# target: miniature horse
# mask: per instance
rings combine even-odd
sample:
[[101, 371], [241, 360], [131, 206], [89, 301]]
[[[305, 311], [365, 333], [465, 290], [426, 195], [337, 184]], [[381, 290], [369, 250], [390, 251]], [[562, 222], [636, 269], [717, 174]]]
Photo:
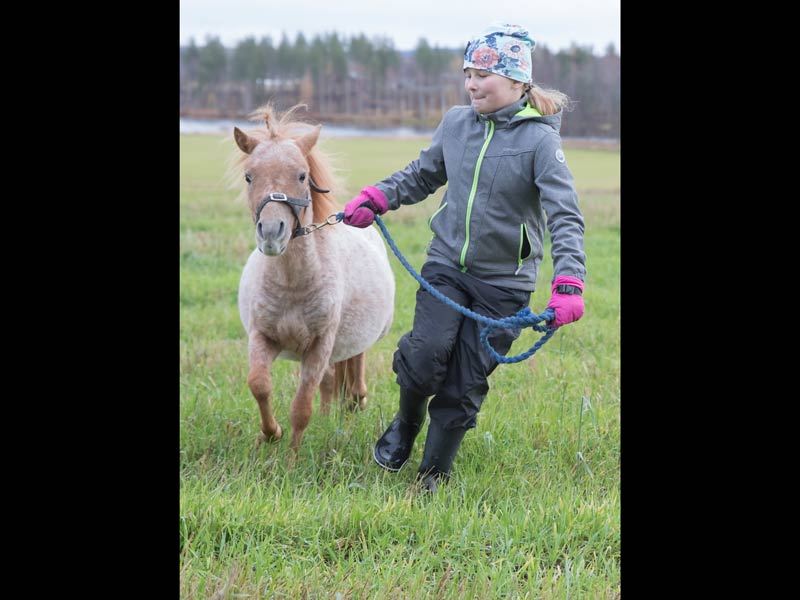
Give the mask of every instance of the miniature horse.
[[271, 105], [256, 110], [253, 118], [266, 122], [266, 129], [243, 131], [234, 127], [234, 139], [242, 154], [235, 160], [247, 185], [247, 199], [255, 227], [257, 248], [249, 255], [240, 280], [238, 298], [240, 318], [248, 336], [249, 364], [248, 385], [257, 402], [261, 417], [260, 441], [274, 441], [282, 438], [282, 429], [273, 416], [271, 366], [276, 357], [301, 361], [301, 382], [290, 408], [291, 437], [290, 445], [296, 458], [306, 428], [311, 418], [313, 397], [320, 388], [320, 410], [327, 414], [334, 391], [344, 390], [343, 400], [362, 410], [366, 405], [365, 351], [389, 332], [393, 318], [395, 283], [384, 244], [375, 228], [360, 229], [328, 221], [331, 226], [314, 228], [340, 210], [327, 194], [334, 181], [326, 156], [316, 147], [321, 127], [289, 120], [295, 106], [278, 121]]

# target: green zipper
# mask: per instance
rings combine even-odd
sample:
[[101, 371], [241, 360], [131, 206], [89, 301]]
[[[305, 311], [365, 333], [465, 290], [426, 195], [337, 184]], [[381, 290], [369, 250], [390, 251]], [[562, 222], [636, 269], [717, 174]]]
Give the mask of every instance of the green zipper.
[[489, 127], [489, 133], [483, 145], [478, 158], [474, 173], [472, 187], [468, 201], [468, 205], [466, 215], [466, 236], [465, 243], [462, 250], [460, 258], [460, 263], [462, 267], [461, 271], [466, 272], [465, 260], [470, 240], [469, 230], [471, 212], [473, 201], [476, 193], [480, 169], [484, 155], [491, 140], [493, 135], [494, 127], [493, 121], [488, 121]]
[[529, 255], [533, 253], [533, 245], [531, 241], [530, 237], [527, 232], [527, 228], [524, 223], [520, 225], [520, 240], [518, 250], [518, 266], [514, 274], [515, 276], [519, 273], [523, 266], [523, 260], [522, 254], [525, 238], [527, 238], [531, 251]]
[[443, 203], [428, 220], [428, 224], [430, 228], [432, 225], [432, 220], [447, 206], [447, 202]]
[[525, 236], [524, 228], [524, 224], [520, 224], [520, 238], [518, 252], [518, 267], [515, 272], [514, 275], [518, 274], [522, 267], [523, 262], [522, 255], [522, 250], [524, 242], [524, 234]]

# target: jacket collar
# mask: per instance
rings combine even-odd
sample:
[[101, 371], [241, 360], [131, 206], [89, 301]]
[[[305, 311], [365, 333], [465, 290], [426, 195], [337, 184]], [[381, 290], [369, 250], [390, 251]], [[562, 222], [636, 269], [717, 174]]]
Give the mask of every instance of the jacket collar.
[[493, 121], [496, 127], [506, 127], [512, 119], [521, 111], [527, 107], [527, 97], [524, 96], [515, 102], [495, 112], [491, 113], [482, 114], [475, 112], [476, 120], [481, 121]]

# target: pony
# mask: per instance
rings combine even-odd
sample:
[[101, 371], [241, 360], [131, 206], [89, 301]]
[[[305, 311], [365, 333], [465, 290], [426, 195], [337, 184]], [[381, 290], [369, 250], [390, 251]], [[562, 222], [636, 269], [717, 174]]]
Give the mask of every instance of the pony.
[[239, 316], [248, 338], [249, 372], [247, 383], [257, 403], [262, 423], [257, 442], [280, 440], [283, 432], [272, 411], [273, 387], [270, 368], [277, 358], [300, 361], [300, 383], [290, 407], [291, 445], [296, 460], [306, 426], [310, 423], [314, 393], [320, 390], [320, 411], [327, 415], [335, 389], [341, 393], [342, 404], [354, 410], [366, 408], [365, 352], [388, 332], [393, 321], [395, 282], [384, 243], [374, 228], [361, 229], [339, 224], [332, 217], [340, 210], [330, 190], [337, 183], [329, 159], [317, 146], [322, 126], [291, 120], [298, 104], [280, 116], [269, 103], [250, 114], [251, 120], [263, 122], [266, 127], [245, 132], [234, 126], [233, 135], [238, 149], [231, 165], [246, 186], [245, 194], [255, 229], [256, 246], [244, 265], [238, 289]]

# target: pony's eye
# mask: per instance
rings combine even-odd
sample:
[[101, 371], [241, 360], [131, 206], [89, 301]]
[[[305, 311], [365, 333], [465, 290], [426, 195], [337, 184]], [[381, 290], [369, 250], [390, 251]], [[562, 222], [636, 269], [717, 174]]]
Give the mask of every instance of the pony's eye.
[[249, 184], [252, 182], [252, 178], [250, 174], [249, 173], [245, 173], [245, 179], [248, 184]]
[[306, 173], [301, 173], [299, 177], [299, 181], [302, 182], [304, 182], [306, 178]]

